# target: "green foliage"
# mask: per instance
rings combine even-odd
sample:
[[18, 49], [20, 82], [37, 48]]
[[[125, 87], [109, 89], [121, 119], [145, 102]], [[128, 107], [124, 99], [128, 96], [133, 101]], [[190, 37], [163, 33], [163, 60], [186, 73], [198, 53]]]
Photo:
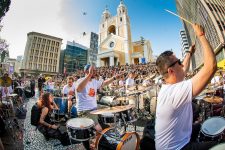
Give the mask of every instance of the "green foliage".
[[2, 19], [5, 15], [9, 9], [11, 2], [11, 0], [0, 0], [0, 21], [1, 23]]

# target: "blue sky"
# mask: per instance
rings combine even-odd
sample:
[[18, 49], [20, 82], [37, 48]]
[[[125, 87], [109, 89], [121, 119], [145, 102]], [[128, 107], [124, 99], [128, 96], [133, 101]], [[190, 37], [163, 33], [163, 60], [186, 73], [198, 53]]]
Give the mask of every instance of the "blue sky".
[[[3, 28], [1, 37], [6, 39], [10, 45], [10, 57], [14, 58], [18, 55], [23, 55], [26, 43], [27, 33], [33, 31], [39, 32], [59, 37], [63, 39], [63, 44], [62, 48], [65, 47], [66, 41], [70, 41], [74, 40], [82, 44], [85, 44], [85, 38], [81, 36], [84, 31], [88, 33], [92, 31], [98, 33], [99, 25], [102, 13], [107, 5], [109, 10], [113, 16], [116, 15], [116, 10], [121, 0], [43, 0], [22, 0], [20, 1], [12, 1], [11, 8], [3, 20]], [[178, 56], [181, 56], [181, 43], [179, 35], [179, 32], [182, 27], [181, 21], [176, 17], [166, 12], [164, 9], [168, 9], [174, 12], [176, 12], [175, 0], [124, 0], [124, 2], [127, 7], [131, 23], [132, 41], [139, 40], [141, 35], [146, 39], [150, 40], [154, 55], [158, 55], [165, 50], [172, 49], [175, 51]], [[87, 15], [83, 15], [83, 12], [87, 12]]]

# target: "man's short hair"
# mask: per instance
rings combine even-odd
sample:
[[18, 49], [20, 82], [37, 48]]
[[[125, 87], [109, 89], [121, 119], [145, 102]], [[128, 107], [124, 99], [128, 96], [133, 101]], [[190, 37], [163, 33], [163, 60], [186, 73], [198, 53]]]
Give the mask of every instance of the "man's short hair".
[[74, 83], [74, 78], [71, 76], [69, 76], [68, 75], [67, 80], [72, 80]]
[[173, 54], [173, 52], [171, 51], [166, 51], [162, 53], [161, 53], [159, 57], [157, 58], [156, 63], [157, 69], [161, 75], [165, 76], [165, 72], [166, 73], [169, 66], [169, 64], [170, 66], [172, 61], [171, 57]]

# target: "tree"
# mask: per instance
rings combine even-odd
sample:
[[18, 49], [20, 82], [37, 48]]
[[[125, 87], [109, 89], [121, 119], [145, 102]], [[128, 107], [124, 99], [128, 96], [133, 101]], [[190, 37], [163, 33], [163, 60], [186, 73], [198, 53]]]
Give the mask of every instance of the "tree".
[[11, 3], [11, 0], [0, 0], [0, 22], [1, 22], [3, 18], [8, 11]]

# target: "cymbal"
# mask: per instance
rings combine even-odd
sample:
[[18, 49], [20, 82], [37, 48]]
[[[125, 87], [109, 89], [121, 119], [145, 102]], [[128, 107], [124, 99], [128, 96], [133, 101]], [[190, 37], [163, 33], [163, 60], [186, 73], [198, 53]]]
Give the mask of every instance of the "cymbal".
[[205, 97], [203, 100], [210, 103], [221, 103], [223, 100], [223, 98], [217, 96], [214, 96], [210, 97]]
[[90, 114], [96, 114], [94, 115], [109, 113], [116, 113], [128, 110], [134, 107], [134, 105], [128, 105], [124, 106], [119, 106], [104, 108], [96, 110], [90, 112]]

